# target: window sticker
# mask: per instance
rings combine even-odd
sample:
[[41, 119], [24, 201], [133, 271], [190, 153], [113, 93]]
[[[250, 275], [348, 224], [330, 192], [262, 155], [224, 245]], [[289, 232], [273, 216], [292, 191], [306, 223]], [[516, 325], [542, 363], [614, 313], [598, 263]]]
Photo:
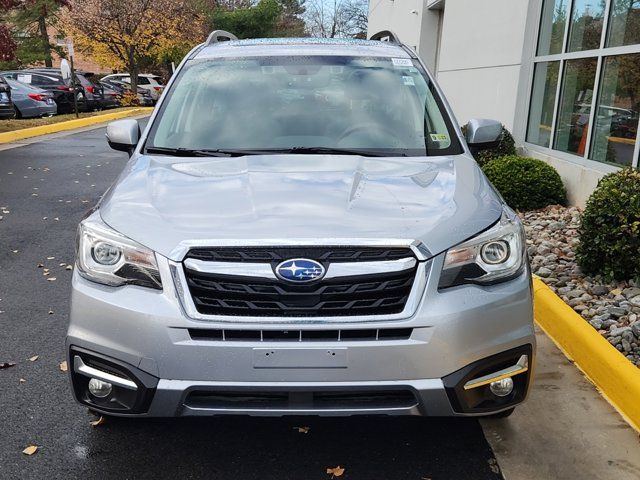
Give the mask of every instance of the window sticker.
[[415, 86], [415, 83], [413, 77], [407, 76], [402, 76], [404, 85], [411, 86]]
[[432, 141], [437, 142], [448, 142], [449, 140], [449, 135], [447, 134], [430, 134], [430, 137]]
[[30, 84], [32, 79], [32, 75], [30, 74], [18, 74], [17, 77], [17, 81], [24, 83]]
[[411, 59], [405, 58], [392, 58], [392, 63], [395, 68], [400, 68], [413, 67], [413, 63], [412, 63]]

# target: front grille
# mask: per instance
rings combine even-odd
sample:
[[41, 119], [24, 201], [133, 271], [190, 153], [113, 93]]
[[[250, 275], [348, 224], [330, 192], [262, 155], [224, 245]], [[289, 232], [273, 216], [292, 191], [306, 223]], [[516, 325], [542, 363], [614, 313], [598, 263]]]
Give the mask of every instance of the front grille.
[[[399, 314], [403, 311], [412, 289], [418, 263], [414, 267], [400, 271], [324, 279], [306, 284], [295, 284], [273, 278], [254, 277], [197, 271], [184, 266], [187, 285], [197, 312], [206, 315], [262, 317], [343, 317]], [[318, 261], [327, 269], [332, 263], [389, 261], [415, 257], [410, 248], [356, 247], [273, 247], [240, 248], [223, 247], [219, 248], [195, 248], [190, 250], [186, 258], [208, 262], [232, 262], [240, 265], [244, 262], [269, 264], [273, 269], [284, 260], [295, 258], [305, 258]]]
[[185, 405], [193, 408], [237, 410], [249, 409], [256, 410], [342, 410], [410, 408], [416, 406], [418, 402], [413, 392], [409, 390], [341, 391], [248, 391], [215, 391], [197, 390], [192, 392], [186, 397]]
[[323, 263], [370, 261], [383, 261], [396, 260], [415, 256], [410, 248], [404, 247], [391, 248], [387, 247], [328, 247], [217, 247], [213, 248], [205, 247], [192, 248], [185, 258], [207, 261], [236, 262], [261, 262], [268, 263], [273, 262], [277, 263], [292, 258], [307, 258]]
[[355, 341], [390, 340], [405, 340], [410, 338], [414, 329], [410, 328], [396, 329], [364, 329], [342, 330], [244, 330], [222, 329], [188, 329], [190, 336], [193, 340], [218, 341], [262, 341], [271, 342], [275, 341], [283, 342], [318, 341]]

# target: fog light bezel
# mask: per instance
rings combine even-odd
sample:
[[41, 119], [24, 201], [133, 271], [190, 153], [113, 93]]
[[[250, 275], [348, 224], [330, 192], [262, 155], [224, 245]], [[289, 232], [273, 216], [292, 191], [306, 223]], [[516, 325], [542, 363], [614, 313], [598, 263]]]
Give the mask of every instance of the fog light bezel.
[[[98, 412], [117, 415], [142, 414], [148, 411], [158, 383], [158, 378], [131, 365], [116, 359], [73, 345], [69, 347], [67, 360], [74, 396], [78, 402]], [[136, 386], [121, 387], [112, 382], [112, 391], [110, 395], [103, 398], [93, 397], [88, 390], [88, 383], [92, 377], [76, 372], [73, 363], [76, 356], [80, 357], [84, 363], [105, 373], [107, 377], [115, 375], [119, 376], [123, 384], [130, 382]]]
[[[443, 378], [446, 392], [454, 412], [462, 414], [490, 414], [508, 409], [524, 401], [528, 392], [530, 384], [534, 359], [532, 344], [527, 344], [474, 362]], [[511, 393], [503, 397], [499, 397], [490, 392], [489, 381], [475, 388], [465, 389], [465, 385], [477, 379], [490, 376], [495, 372], [507, 369], [516, 365], [522, 355], [526, 355], [527, 361], [527, 369], [523, 373], [512, 376], [514, 387]]]
[[[512, 377], [507, 377], [499, 380], [494, 381], [489, 384], [489, 389], [494, 396], [501, 397], [505, 397], [511, 394], [515, 388], [515, 384]], [[506, 393], [502, 392], [496, 392], [497, 387], [498, 389], [497, 384], [507, 383], [508, 385], [506, 388]], [[504, 388], [506, 387], [501, 387]]]

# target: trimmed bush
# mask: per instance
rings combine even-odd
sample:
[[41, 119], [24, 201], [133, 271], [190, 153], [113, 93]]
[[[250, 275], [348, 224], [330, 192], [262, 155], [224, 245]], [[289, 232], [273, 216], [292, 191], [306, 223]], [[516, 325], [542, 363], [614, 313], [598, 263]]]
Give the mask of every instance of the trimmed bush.
[[566, 201], [566, 192], [560, 176], [555, 169], [541, 160], [511, 155], [492, 160], [484, 165], [482, 169], [489, 179], [501, 194], [508, 205], [517, 210], [529, 210], [542, 208], [554, 204], [564, 205]]
[[629, 168], [606, 176], [599, 181], [598, 186], [589, 199], [581, 219], [581, 225], [579, 231], [579, 243], [576, 251], [578, 263], [585, 273], [602, 275], [609, 279], [623, 280], [640, 278], [640, 172]]

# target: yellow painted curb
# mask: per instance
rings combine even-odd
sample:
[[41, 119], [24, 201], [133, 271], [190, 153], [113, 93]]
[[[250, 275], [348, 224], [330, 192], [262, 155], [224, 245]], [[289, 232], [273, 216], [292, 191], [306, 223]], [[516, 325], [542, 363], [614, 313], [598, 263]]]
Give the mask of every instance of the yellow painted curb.
[[640, 432], [640, 370], [627, 359], [601, 335], [539, 279], [534, 277], [534, 292], [535, 296], [534, 307], [536, 321], [541, 328], [564, 353], [589, 379], [634, 429]]
[[152, 112], [154, 108], [148, 107], [141, 107], [128, 110], [109, 113], [66, 121], [53, 124], [27, 128], [13, 131], [0, 133], [0, 144], [18, 141], [23, 139], [65, 131], [89, 126], [132, 116], [141, 115]]

